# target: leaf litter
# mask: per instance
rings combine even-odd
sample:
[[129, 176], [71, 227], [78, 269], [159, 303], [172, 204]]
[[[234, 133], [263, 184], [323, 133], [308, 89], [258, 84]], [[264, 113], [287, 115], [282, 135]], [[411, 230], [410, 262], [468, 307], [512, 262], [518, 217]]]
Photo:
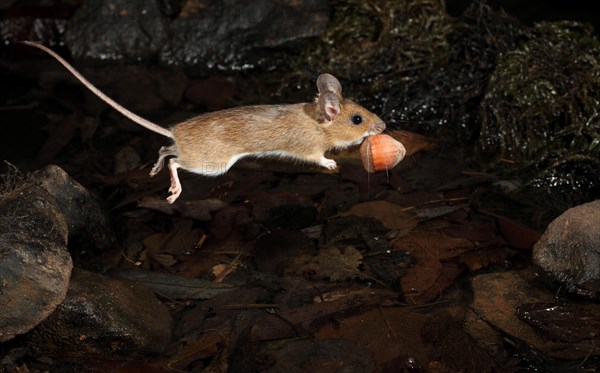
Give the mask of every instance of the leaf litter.
[[[435, 182], [435, 175], [425, 175], [426, 183], [419, 182], [415, 173], [411, 177], [415, 186], [399, 194], [391, 180], [402, 178], [407, 169], [419, 163], [426, 169], [445, 167], [428, 153], [412, 154], [417, 163], [388, 171], [387, 184], [380, 179], [377, 198], [360, 188], [342, 174], [281, 174], [276, 179], [257, 170], [236, 169], [217, 187], [197, 200], [186, 200], [170, 206], [153, 196], [142, 197], [137, 205], [116, 203], [130, 230], [120, 262], [115, 259], [112, 275], [150, 287], [169, 306], [176, 321], [170, 355], [151, 362], [153, 366], [182, 371], [197, 370], [225, 371], [243, 367], [261, 371], [302, 368], [323, 371], [333, 363], [354, 371], [391, 370], [439, 365], [448, 369], [468, 366], [465, 360], [450, 360], [456, 351], [446, 347], [450, 342], [432, 334], [428, 319], [438, 306], [452, 301], [447, 297], [469, 273], [500, 265], [518, 255], [519, 251], [506, 242], [491, 216], [477, 213], [463, 196], [465, 185]], [[362, 165], [349, 163], [343, 166], [349, 173], [360, 175]], [[448, 326], [437, 320], [440, 328], [451, 327], [453, 319], [448, 318]], [[246, 190], [243, 185], [253, 185], [253, 191]], [[473, 347], [472, 356], [482, 353]], [[474, 183], [465, 188], [475, 188], [480, 184]], [[436, 185], [447, 185], [442, 191]]]
[[[391, 130], [389, 134], [404, 143], [408, 156], [399, 166], [387, 172], [367, 176], [355, 151], [332, 155], [340, 166], [337, 172], [267, 160], [243, 162], [226, 176], [211, 179], [187, 175], [181, 177], [187, 194], [175, 205], [167, 205], [162, 194], [169, 177], [164, 173], [150, 180], [145, 170], [137, 170], [137, 155], [147, 160], [147, 136], [126, 134], [127, 141], [119, 141], [119, 155], [100, 156], [102, 146], [115, 150], [114, 122], [97, 127], [97, 120], [87, 117], [80, 120], [64, 118], [65, 129], [57, 126], [38, 155], [38, 161], [55, 161], [81, 178], [85, 185], [93, 185], [109, 206], [115, 221], [123, 222], [123, 246], [119, 255], [99, 254], [114, 275], [150, 287], [169, 306], [174, 320], [173, 339], [165, 355], [116, 357], [113, 353], [82, 364], [87, 371], [143, 370], [148, 371], [388, 371], [518, 371], [531, 358], [522, 350], [503, 359], [484, 351], [461, 326], [470, 292], [463, 281], [478, 273], [527, 265], [527, 251], [536, 239], [536, 231], [502, 213], [491, 212], [480, 203], [481, 189], [499, 177], [470, 171], [459, 157], [442, 152], [435, 140], [405, 130]], [[417, 5], [401, 2], [406, 9], [396, 8], [396, 2], [362, 2], [347, 0], [333, 2], [352, 14], [356, 5], [389, 28], [400, 10], [411, 11], [425, 25], [438, 24], [439, 19], [429, 19], [423, 8], [439, 9], [441, 2], [425, 1]], [[448, 80], [448, 72], [430, 70], [443, 61], [422, 64], [429, 60], [418, 54], [411, 63], [417, 70], [399, 70], [413, 84], [399, 87], [408, 96], [429, 79], [415, 80], [418, 70], [467, 92], [473, 88]], [[442, 124], [444, 115], [435, 108], [459, 115], [464, 108], [437, 103], [423, 105], [417, 100], [409, 100], [413, 110], [429, 107], [435, 123]], [[59, 153], [73, 154], [65, 142], [75, 137], [79, 122], [85, 149], [76, 148], [79, 156], [56, 160]], [[478, 19], [477, 27], [504, 27], [505, 14]], [[372, 88], [394, 98], [384, 76], [378, 73]], [[472, 44], [487, 33], [472, 32], [468, 18], [461, 38]], [[362, 43], [390, 41], [363, 34]], [[392, 114], [404, 124], [406, 113], [393, 107]], [[429, 85], [417, 94], [433, 98]], [[484, 93], [476, 87], [468, 102]], [[463, 132], [436, 126], [463, 138]], [[382, 101], [381, 93], [368, 95], [371, 100]], [[362, 62], [370, 72], [373, 65], [368, 58]], [[485, 43], [500, 43], [503, 39], [488, 38]], [[91, 146], [92, 133], [99, 144]], [[107, 169], [120, 172], [109, 177]], [[382, 12], [391, 4], [394, 12]], [[478, 43], [472, 54], [478, 58]], [[437, 54], [435, 48], [423, 56]], [[496, 54], [485, 58], [495, 62]], [[464, 128], [472, 122], [460, 122]], [[445, 44], [446, 37], [436, 39]]]
[[[430, 321], [438, 306], [452, 301], [448, 297], [468, 274], [499, 265], [519, 255], [519, 251], [504, 240], [493, 219], [476, 212], [461, 194], [468, 188], [477, 188], [479, 183], [449, 185], [442, 190], [436, 188], [431, 174], [425, 176], [432, 189], [410, 189], [401, 194], [385, 193], [395, 186], [382, 184], [380, 199], [352, 187], [342, 174], [281, 175], [278, 184], [268, 177], [252, 175], [261, 171], [239, 169], [228, 177], [228, 194], [248, 177], [255, 178], [255, 190], [186, 204], [204, 209], [208, 214], [187, 214], [180, 205], [164, 210], [159, 201], [144, 202], [150, 209], [180, 218], [143, 238], [138, 260], [150, 270], [145, 280], [128, 277], [154, 288], [158, 295], [172, 303], [177, 319], [173, 355], [162, 365], [177, 370], [206, 369], [220, 371], [242, 367], [268, 371], [310, 367], [320, 371], [332, 363], [359, 371], [435, 366], [449, 368], [471, 368], [468, 358], [451, 360], [455, 350], [448, 339], [432, 333]], [[478, 356], [484, 369], [491, 364], [471, 342], [466, 342], [473, 357]], [[413, 157], [422, 163], [436, 163], [436, 158], [417, 152]], [[455, 319], [447, 317], [447, 324], [436, 318], [439, 328], [455, 328]], [[393, 169], [387, 178], [400, 177], [405, 170]], [[151, 281], [151, 273], [158, 270], [172, 273], [157, 276]], [[361, 359], [354, 359], [340, 351], [350, 351]], [[147, 223], [156, 226], [156, 220], [147, 218]], [[348, 201], [348, 190], [352, 190], [353, 199]], [[346, 169], [362, 166], [345, 164]], [[442, 166], [424, 165], [429, 169]]]

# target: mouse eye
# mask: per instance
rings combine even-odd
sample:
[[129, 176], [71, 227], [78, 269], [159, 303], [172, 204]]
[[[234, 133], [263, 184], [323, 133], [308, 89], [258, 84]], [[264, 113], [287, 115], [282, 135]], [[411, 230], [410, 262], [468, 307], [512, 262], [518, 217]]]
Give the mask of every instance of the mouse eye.
[[352, 116], [351, 120], [354, 125], [358, 125], [362, 123], [363, 123], [363, 117], [357, 114], [356, 114]]

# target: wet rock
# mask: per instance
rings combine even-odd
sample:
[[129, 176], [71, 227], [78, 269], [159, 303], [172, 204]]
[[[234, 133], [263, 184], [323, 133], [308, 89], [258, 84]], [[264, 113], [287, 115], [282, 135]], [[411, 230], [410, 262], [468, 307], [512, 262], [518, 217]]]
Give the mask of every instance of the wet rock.
[[50, 314], [65, 297], [72, 268], [71, 258], [66, 248], [68, 231], [68, 225], [53, 196], [41, 187], [29, 185], [15, 190], [0, 197], [0, 342], [6, 341], [33, 328]]
[[31, 346], [37, 351], [44, 352], [45, 356], [59, 356], [64, 359], [76, 358], [83, 353], [105, 355], [116, 353], [124, 354], [136, 352], [141, 353], [162, 353], [170, 341], [171, 335], [171, 319], [167, 308], [157, 300], [152, 291], [147, 288], [80, 269], [74, 268], [66, 299], [48, 318], [31, 332], [29, 336]]
[[101, 252], [114, 247], [115, 243], [115, 236], [109, 221], [108, 217], [96, 198], [92, 195], [80, 184], [73, 180], [61, 167], [50, 165], [31, 174], [29, 180], [30, 182], [38, 185], [47, 191], [54, 199], [68, 226], [68, 235], [69, 247], [75, 252], [79, 254], [89, 251]]
[[600, 298], [600, 199], [569, 209], [551, 223], [538, 242], [534, 245], [532, 261], [538, 268], [543, 277], [559, 284], [563, 288], [570, 292], [596, 299]]
[[5, 44], [22, 40], [31, 40], [43, 42], [46, 44], [55, 45], [59, 44], [61, 36], [64, 32], [65, 27], [68, 18], [72, 15], [76, 8], [76, 4], [72, 3], [60, 3], [60, 5], [52, 3], [36, 2], [7, 1], [0, 3], [0, 41]]
[[[160, 52], [160, 61], [167, 65], [184, 66], [194, 72], [200, 72], [207, 69], [230, 70], [250, 69], [260, 64], [274, 64], [273, 49], [280, 49], [292, 50], [311, 38], [319, 35], [326, 27], [328, 16], [328, 3], [318, 0], [305, 0], [289, 2], [277, 2], [266, 0], [247, 2], [229, 0], [222, 2], [198, 2], [184, 10], [171, 25], [167, 42]], [[270, 50], [268, 55], [260, 52]]]
[[78, 255], [96, 250], [106, 250], [114, 247], [114, 236], [107, 217], [95, 199], [89, 194], [85, 188], [70, 178], [66, 172], [57, 166], [48, 166], [31, 174], [18, 185], [13, 186], [13, 190], [3, 195], [0, 200], [0, 304], [7, 305], [0, 308], [0, 341], [12, 339], [16, 335], [29, 331], [48, 316], [65, 298], [73, 264], [66, 244]]
[[73, 56], [77, 58], [90, 58], [100, 60], [130, 60], [147, 59], [155, 55], [162, 45], [166, 34], [166, 20], [160, 10], [161, 2], [157, 0], [123, 1], [119, 0], [99, 0], [97, 1], [84, 1], [81, 6], [69, 21], [66, 28], [64, 39]]
[[[482, 3], [472, 2], [460, 18], [458, 23], [448, 25], [448, 21], [438, 22], [447, 18], [444, 13], [432, 23], [433, 30], [424, 33], [430, 35], [440, 35], [441, 39], [434, 38], [422, 43], [423, 30], [416, 21], [409, 20], [407, 30], [410, 36], [407, 40], [401, 40], [399, 44], [411, 48], [421, 47], [420, 57], [406, 64], [403, 58], [398, 61], [404, 74], [422, 73], [421, 68], [441, 57], [445, 54], [447, 60], [427, 73], [417, 75], [415, 79], [409, 79], [407, 84], [400, 84], [389, 79], [388, 75], [383, 75], [386, 82], [382, 91], [377, 85], [379, 92], [359, 98], [360, 102], [378, 112], [389, 112], [386, 116], [386, 121], [391, 124], [399, 123], [403, 129], [434, 136], [442, 143], [465, 144], [475, 139], [481, 122], [477, 109], [488, 87], [488, 80], [497, 63], [498, 55], [514, 48], [516, 41], [525, 32], [525, 28], [517, 20]], [[429, 13], [433, 11], [423, 2], [423, 16], [430, 17]], [[442, 40], [446, 45], [438, 45]], [[412, 68], [406, 68], [412, 64]]]
[[473, 297], [472, 308], [498, 330], [494, 329], [484, 322], [473, 312], [467, 313], [465, 320], [465, 329], [478, 343], [482, 347], [493, 355], [498, 353], [497, 346], [502, 346], [502, 337], [497, 330], [504, 332], [504, 338], [511, 338], [517, 347], [523, 349], [520, 353], [525, 354], [530, 353], [528, 345], [554, 359], [583, 359], [589, 356], [600, 355], [600, 347], [591, 340], [584, 340], [575, 343], [550, 340], [547, 335], [540, 333], [527, 323], [519, 319], [516, 314], [518, 308], [525, 304], [532, 303], [540, 303], [555, 304], [554, 294], [548, 291], [531, 270], [527, 270], [496, 273], [489, 273], [476, 276], [472, 280]]

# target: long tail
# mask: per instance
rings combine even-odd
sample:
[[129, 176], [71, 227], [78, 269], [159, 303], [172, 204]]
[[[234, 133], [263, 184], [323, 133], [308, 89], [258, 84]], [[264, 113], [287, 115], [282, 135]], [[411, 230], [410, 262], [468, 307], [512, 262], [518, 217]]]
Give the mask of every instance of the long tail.
[[37, 48], [47, 53], [53, 57], [59, 62], [75, 77], [92, 92], [102, 100], [129, 119], [142, 126], [152, 131], [167, 137], [173, 138], [171, 131], [145, 119], [130, 111], [119, 104], [103, 93], [84, 77], [71, 65], [60, 56], [50, 49], [40, 44], [29, 41], [20, 41], [20, 43]]

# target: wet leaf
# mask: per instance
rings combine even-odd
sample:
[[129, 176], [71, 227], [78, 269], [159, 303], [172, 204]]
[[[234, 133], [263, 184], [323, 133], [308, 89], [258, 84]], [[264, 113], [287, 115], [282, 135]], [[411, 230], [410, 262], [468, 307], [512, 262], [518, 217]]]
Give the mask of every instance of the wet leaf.
[[421, 260], [414, 265], [408, 268], [405, 275], [401, 278], [400, 282], [406, 302], [412, 304], [420, 304], [434, 301], [440, 298], [443, 294], [444, 290], [454, 283], [454, 282], [463, 271], [462, 267], [454, 263], [448, 262], [443, 263], [436, 260]]
[[401, 230], [407, 232], [413, 229], [417, 225], [418, 220], [414, 214], [410, 212], [407, 208], [391, 202], [379, 200], [356, 204], [348, 210], [339, 214], [341, 216], [345, 216], [352, 215], [364, 217], [371, 217], [380, 220], [387, 228]]
[[422, 207], [418, 207], [413, 210], [417, 217], [423, 220], [431, 219], [449, 214], [455, 211], [461, 210], [469, 207], [469, 204], [459, 204], [461, 205], [441, 206], [430, 207], [424, 206]]
[[153, 262], [158, 265], [167, 268], [173, 266], [177, 261], [174, 256], [182, 255], [192, 251], [198, 239], [199, 234], [198, 230], [192, 228], [192, 220], [184, 220], [176, 223], [172, 231], [168, 233], [156, 233], [148, 236], [142, 241], [145, 248], [140, 255], [140, 259], [143, 263], [145, 268], [148, 268]]
[[362, 274], [358, 268], [362, 261], [362, 254], [353, 247], [349, 246], [342, 249], [335, 247], [330, 247], [321, 249], [316, 257], [309, 257], [305, 255], [300, 256], [294, 260], [290, 264], [286, 271], [306, 274], [310, 274], [313, 278], [320, 279], [328, 279], [331, 281], [342, 281], [358, 277]]
[[428, 356], [431, 348], [423, 341], [422, 330], [425, 324], [425, 316], [414, 312], [406, 308], [376, 308], [366, 312], [340, 320], [334, 324], [328, 324], [315, 333], [315, 337], [318, 341], [333, 338], [341, 338], [353, 341], [356, 345], [365, 349], [373, 355], [376, 364], [379, 369], [387, 362], [399, 356], [414, 356], [417, 365], [428, 363]]
[[186, 277], [154, 271], [148, 271], [136, 268], [126, 269], [111, 273], [111, 276], [131, 281], [143, 285], [152, 289], [159, 294], [170, 299], [209, 299], [221, 293], [237, 289], [234, 285], [223, 283], [217, 283], [201, 279]]
[[456, 319], [452, 315], [445, 311], [438, 311], [428, 317], [426, 325], [424, 329], [424, 337], [426, 341], [433, 344], [432, 354], [432, 358], [438, 361], [442, 361], [457, 371], [468, 372], [494, 372], [495, 362], [477, 343], [472, 337], [465, 332], [461, 320]]
[[476, 248], [475, 244], [467, 239], [448, 236], [439, 230], [428, 231], [424, 230], [423, 231], [413, 232], [408, 236], [395, 241], [393, 245], [395, 249], [404, 251], [419, 259], [433, 259], [441, 261], [448, 260], [459, 256], [465, 252], [472, 250]]
[[496, 214], [489, 211], [481, 210], [479, 211], [485, 214], [497, 218], [499, 228], [503, 236], [509, 244], [519, 249], [530, 250], [539, 239], [541, 237], [541, 233], [530, 227], [522, 223], [504, 216]]
[[506, 247], [500, 247], [498, 248], [487, 248], [475, 251], [467, 252], [460, 257], [461, 262], [465, 263], [471, 271], [476, 271], [482, 268], [484, 268], [492, 264], [502, 263], [507, 258], [516, 254], [517, 252]]
[[340, 339], [332, 339], [317, 341], [306, 339], [291, 339], [286, 341], [276, 341], [268, 344], [260, 352], [260, 356], [268, 356], [273, 364], [265, 371], [274, 372], [305, 372], [324, 373], [331, 372], [333, 367], [339, 372], [369, 373], [373, 371], [374, 365], [369, 353], [348, 340]]
[[144, 197], [139, 201], [138, 206], [158, 211], [171, 215], [177, 213], [184, 217], [201, 221], [210, 221], [212, 218], [212, 214], [224, 207], [226, 203], [218, 199], [211, 198], [207, 199], [187, 201], [174, 204], [168, 204], [164, 199], [160, 199], [153, 197]]
[[180, 371], [188, 371], [189, 367], [196, 361], [213, 357], [223, 350], [224, 345], [228, 344], [227, 338], [219, 333], [213, 332], [209, 332], [200, 336], [200, 338], [180, 350], [177, 355], [172, 358], [166, 366], [170, 369]]
[[[555, 340], [573, 343], [591, 339], [594, 345], [600, 340], [600, 305], [589, 303], [591, 304], [548, 303], [539, 302], [535, 303], [527, 303], [519, 306], [516, 311], [516, 316], [530, 325], [540, 333], [547, 336], [553, 340]], [[579, 322], [572, 322], [575, 320]]]
[[407, 301], [411, 303], [422, 303], [433, 301], [441, 296], [444, 290], [453, 283], [462, 272], [463, 268], [455, 263], [455, 259], [460, 255], [474, 249], [475, 245], [471, 242], [462, 238], [449, 237], [438, 230], [413, 232], [407, 237], [394, 241], [394, 249], [402, 250], [416, 258], [417, 262], [406, 269], [406, 273], [400, 280], [402, 290]]

